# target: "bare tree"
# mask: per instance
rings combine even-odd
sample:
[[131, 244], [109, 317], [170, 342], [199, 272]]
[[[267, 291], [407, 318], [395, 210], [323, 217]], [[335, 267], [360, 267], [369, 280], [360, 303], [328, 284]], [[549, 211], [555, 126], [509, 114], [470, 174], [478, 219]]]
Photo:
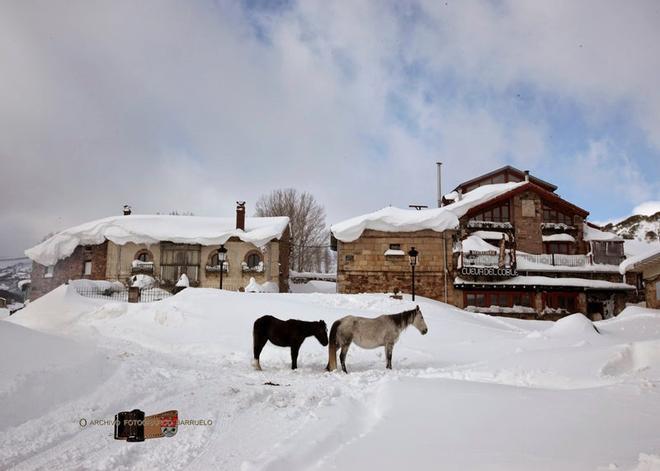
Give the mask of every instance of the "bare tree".
[[260, 197], [256, 204], [256, 215], [261, 217], [274, 216], [288, 216], [290, 221], [292, 248], [290, 256], [291, 268], [296, 271], [321, 271], [322, 267], [328, 267], [324, 262], [326, 257], [324, 253], [328, 250], [328, 233], [325, 226], [325, 210], [310, 193], [298, 191], [292, 188], [275, 190], [268, 194]]

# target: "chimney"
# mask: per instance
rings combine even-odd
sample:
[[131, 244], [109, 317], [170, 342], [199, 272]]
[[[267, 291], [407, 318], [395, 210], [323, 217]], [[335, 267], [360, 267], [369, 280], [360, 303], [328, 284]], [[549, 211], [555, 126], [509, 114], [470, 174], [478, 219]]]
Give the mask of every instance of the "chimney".
[[529, 182], [530, 172], [529, 170], [525, 170], [524, 173], [525, 176], [524, 179], [526, 182]]
[[239, 202], [241, 201], [237, 201], [236, 214], [236, 229], [245, 230], [245, 201]]
[[463, 194], [463, 190], [462, 188], [458, 188], [457, 191], [457, 201], [458, 201], [462, 200]]
[[126, 216], [131, 215], [132, 211], [131, 207], [127, 204], [123, 206], [123, 215]]
[[442, 163], [440, 162], [436, 162], [437, 168], [437, 206], [440, 207], [442, 206], [442, 199], [441, 180], [441, 169]]

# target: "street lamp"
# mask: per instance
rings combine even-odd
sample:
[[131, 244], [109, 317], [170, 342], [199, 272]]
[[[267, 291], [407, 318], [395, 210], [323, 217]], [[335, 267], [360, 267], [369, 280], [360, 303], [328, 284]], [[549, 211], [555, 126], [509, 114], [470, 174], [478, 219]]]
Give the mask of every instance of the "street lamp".
[[220, 266], [220, 289], [224, 288], [223, 287], [223, 279], [224, 265], [226, 258], [227, 254], [227, 250], [224, 246], [222, 244], [218, 250], [218, 259]]
[[410, 251], [408, 253], [410, 263], [412, 271], [412, 300], [415, 301], [415, 268], [416, 266], [419, 253], [413, 246]]

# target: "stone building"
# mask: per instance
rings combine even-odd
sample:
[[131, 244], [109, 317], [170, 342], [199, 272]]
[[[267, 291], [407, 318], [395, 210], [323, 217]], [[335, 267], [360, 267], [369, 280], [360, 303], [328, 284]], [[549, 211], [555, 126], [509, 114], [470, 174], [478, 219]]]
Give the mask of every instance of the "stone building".
[[418, 294], [478, 312], [527, 318], [555, 319], [573, 312], [582, 312], [594, 318], [610, 317], [623, 310], [626, 301], [635, 299], [636, 285], [625, 280], [619, 272], [619, 265], [624, 259], [623, 240], [587, 222], [588, 212], [555, 194], [556, 186], [512, 167], [507, 166], [460, 184], [443, 199], [444, 206], [436, 209], [414, 210], [388, 208], [333, 225], [331, 229], [338, 256], [338, 291], [347, 293], [366, 292], [390, 292], [395, 289], [410, 293], [411, 271], [406, 254], [413, 245], [419, 253], [416, 275], [416, 290]]
[[[252, 278], [276, 291], [288, 292], [290, 231], [288, 217], [245, 217], [245, 208], [242, 204], [237, 207], [236, 218], [213, 218], [190, 216], [136, 215], [128, 213], [124, 215], [94, 221], [63, 231], [25, 252], [33, 261], [30, 299], [34, 300], [60, 285], [74, 279], [109, 280], [130, 284], [133, 276], [141, 274], [155, 278], [161, 287], [172, 287], [184, 273], [188, 277], [191, 286], [219, 288], [221, 269], [223, 289], [239, 290], [247, 285]], [[226, 260], [222, 266], [219, 260], [219, 250], [222, 246], [226, 251]]]
[[658, 246], [649, 252], [638, 256], [632, 257], [621, 264], [620, 271], [625, 274], [636, 274], [641, 280], [644, 290], [644, 300], [648, 308], [660, 309], [660, 244], [654, 244]]

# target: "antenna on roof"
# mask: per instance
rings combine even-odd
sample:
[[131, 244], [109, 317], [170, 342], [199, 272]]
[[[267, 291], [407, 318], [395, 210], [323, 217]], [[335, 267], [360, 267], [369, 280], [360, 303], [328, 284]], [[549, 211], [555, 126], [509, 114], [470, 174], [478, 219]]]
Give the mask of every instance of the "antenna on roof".
[[418, 205], [410, 204], [409, 207], [418, 210], [425, 209], [429, 207], [426, 205]]
[[437, 168], [437, 206], [440, 207], [442, 206], [442, 200], [441, 179], [441, 170], [442, 162], [436, 162]]
[[123, 215], [126, 216], [130, 215], [132, 213], [132, 209], [130, 205], [126, 204], [123, 207]]

